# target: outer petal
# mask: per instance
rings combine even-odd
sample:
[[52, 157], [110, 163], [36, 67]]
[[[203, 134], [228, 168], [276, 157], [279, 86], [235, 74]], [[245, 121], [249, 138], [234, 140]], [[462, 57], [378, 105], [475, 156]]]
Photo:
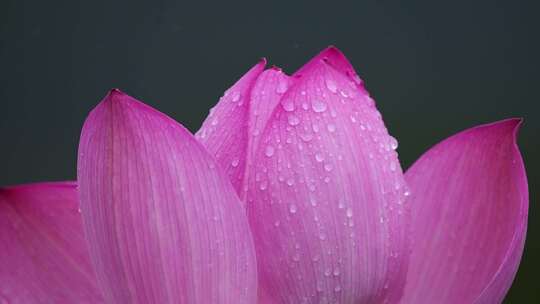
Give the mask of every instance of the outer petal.
[[248, 142], [248, 126], [250, 102], [250, 92], [257, 78], [261, 73], [265, 66], [266, 62], [263, 58], [258, 64], [253, 67], [236, 83], [227, 91], [216, 106], [211, 110], [209, 115], [205, 120], [201, 128], [196, 134], [197, 138], [216, 159], [221, 167], [228, 175], [239, 194], [243, 184], [246, 165], [245, 161], [246, 157]]
[[400, 296], [405, 277], [407, 242], [405, 238], [404, 179], [394, 150], [398, 143], [389, 135], [371, 98], [364, 93], [350, 77], [335, 68], [323, 56], [301, 69], [302, 73], [282, 98], [265, 129], [249, 175], [249, 186], [247, 205], [258, 256], [261, 297], [267, 303], [380, 303]]
[[35, 303], [102, 303], [102, 298], [97, 286], [94, 273], [89, 258], [82, 228], [81, 218], [78, 209], [77, 191], [75, 183], [46, 183], [0, 188], [0, 303], [24, 304]]
[[411, 199], [414, 239], [405, 295], [401, 303], [501, 303], [513, 279], [519, 263], [524, 244], [527, 218], [528, 198], [527, 182], [521, 157], [516, 144], [516, 134], [520, 120], [512, 119], [470, 129], [447, 139], [428, 151], [406, 172], [406, 179], [412, 191]]
[[108, 301], [116, 303], [254, 303], [257, 292], [256, 263], [253, 245], [243, 208], [227, 177], [217, 166], [215, 161], [188, 131], [168, 117], [114, 89], [89, 116], [82, 131], [78, 162], [81, 203], [84, 225], [90, 245], [90, 251], [100, 284]]

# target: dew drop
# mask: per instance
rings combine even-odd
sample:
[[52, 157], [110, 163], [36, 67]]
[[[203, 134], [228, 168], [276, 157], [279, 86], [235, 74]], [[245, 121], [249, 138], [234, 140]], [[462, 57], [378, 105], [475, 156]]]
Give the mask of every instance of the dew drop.
[[286, 183], [287, 183], [288, 186], [293, 186], [294, 184], [295, 183], [293, 178], [289, 178]]
[[212, 119], [211, 124], [212, 126], [216, 126], [218, 123], [218, 122], [217, 118], [213, 118], [215, 119]]
[[315, 154], [315, 158], [317, 162], [321, 162], [324, 161], [324, 156], [320, 153], [318, 152]]
[[350, 218], [353, 216], [353, 212], [351, 208], [348, 208], [346, 211], [346, 215], [349, 219]]
[[284, 93], [287, 89], [287, 83], [285, 81], [281, 80], [281, 82], [280, 80], [276, 89], [276, 93], [280, 94]]
[[325, 170], [329, 172], [333, 169], [333, 166], [330, 164], [325, 164], [324, 167]]
[[267, 189], [268, 185], [267, 181], [262, 181], [259, 186], [259, 189], [264, 191], [265, 190]]
[[312, 100], [312, 108], [314, 112], [320, 113], [326, 111], [327, 107], [327, 104], [324, 102], [318, 99], [314, 99], [316, 100]]
[[232, 102], [238, 102], [240, 100], [241, 94], [238, 92], [234, 92], [231, 99]]
[[353, 77], [353, 80], [357, 85], [361, 85], [362, 83], [362, 81], [359, 76], [355, 74]]
[[337, 87], [335, 82], [331, 79], [326, 79], [326, 86], [332, 93], [336, 93], [337, 91]]
[[292, 100], [288, 99], [281, 101], [281, 104], [284, 110], [288, 112], [291, 112], [295, 110], [295, 106]]
[[239, 157], [238, 159], [237, 157], [233, 159], [231, 163], [232, 168], [233, 167], [237, 167], [239, 164]]
[[396, 150], [398, 147], [398, 142], [395, 137], [390, 136], [390, 148], [391, 146], [392, 150]]
[[327, 130], [332, 133], [336, 131], [336, 126], [333, 124], [328, 124], [327, 126]]
[[308, 133], [304, 134], [301, 134], [300, 136], [303, 141], [308, 142], [312, 140], [313, 139], [313, 135], [312, 135]]
[[268, 158], [269, 157], [273, 156], [274, 152], [274, 147], [269, 145], [269, 146], [266, 147], [265, 154]]
[[289, 207], [289, 210], [291, 214], [295, 214], [297, 211], [297, 206], [295, 204], [291, 204]]
[[298, 125], [300, 122], [299, 118], [296, 116], [291, 114], [291, 115], [288, 116], [288, 123], [292, 126]]

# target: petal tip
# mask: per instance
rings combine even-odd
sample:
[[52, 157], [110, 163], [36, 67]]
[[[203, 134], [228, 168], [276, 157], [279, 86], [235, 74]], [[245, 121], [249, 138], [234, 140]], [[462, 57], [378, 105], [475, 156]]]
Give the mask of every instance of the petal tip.
[[[486, 129], [499, 134], [502, 136], [511, 136], [514, 142], [516, 144], [519, 131], [523, 123], [524, 119], [520, 117], [513, 117], [515, 118], [510, 118], [490, 123], [478, 126], [477, 129]], [[472, 128], [475, 129], [477, 128]]]

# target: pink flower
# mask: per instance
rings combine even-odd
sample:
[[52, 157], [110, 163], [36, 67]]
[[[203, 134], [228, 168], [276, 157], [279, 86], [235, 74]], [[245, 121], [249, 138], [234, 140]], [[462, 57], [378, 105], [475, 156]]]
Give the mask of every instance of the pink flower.
[[500, 303], [511, 285], [522, 254], [527, 223], [528, 193], [525, 171], [516, 140], [520, 119], [510, 119], [469, 129], [447, 139], [429, 150], [403, 175], [396, 152], [397, 141], [389, 135], [374, 102], [346, 58], [334, 47], [329, 47], [290, 77], [276, 68], [266, 69], [263, 59], [226, 92], [195, 136], [169, 117], [114, 89], [90, 114], [83, 127], [79, 148], [78, 182], [36, 184], [2, 188], [0, 198], [0, 303], [218, 303], [222, 304], [349, 303]]

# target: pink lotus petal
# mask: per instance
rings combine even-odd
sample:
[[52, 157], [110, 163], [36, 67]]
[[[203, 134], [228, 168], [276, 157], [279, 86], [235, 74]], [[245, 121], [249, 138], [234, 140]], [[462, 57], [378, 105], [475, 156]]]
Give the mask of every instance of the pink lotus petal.
[[228, 178], [217, 166], [215, 161], [187, 130], [163, 114], [114, 89], [90, 115], [83, 128], [79, 150], [78, 174], [83, 218], [92, 257], [100, 284], [108, 301], [116, 303], [188, 303], [251, 304], [256, 302], [257, 284], [255, 253], [244, 210]]
[[74, 183], [51, 183], [31, 184], [0, 189], [0, 303], [22, 304], [39, 303], [103, 303], [102, 298], [97, 286], [95, 276], [90, 261], [82, 227], [81, 218], [78, 208], [77, 191]]
[[[404, 205], [404, 178], [394, 150], [397, 144], [393, 138], [389, 136], [379, 113], [375, 108], [372, 99], [363, 92], [351, 78], [321, 59], [312, 61], [301, 70], [302, 74], [282, 97], [263, 133], [249, 176], [247, 206], [258, 256], [261, 300], [270, 303], [380, 303], [385, 299], [392, 301], [400, 297], [406, 273], [407, 246]], [[339, 66], [346, 65], [338, 61]]]
[[528, 198], [527, 182], [523, 164], [516, 142], [516, 135], [520, 120], [512, 119], [469, 129], [445, 140], [428, 151], [406, 172], [406, 179], [412, 190], [411, 200], [414, 238], [406, 289], [402, 303], [501, 303], [514, 277], [523, 249], [527, 220]]
[[244, 179], [248, 141], [248, 124], [250, 104], [250, 92], [257, 78], [261, 73], [265, 66], [266, 62], [263, 58], [258, 64], [253, 67], [236, 83], [227, 91], [216, 106], [211, 110], [209, 115], [205, 120], [200, 130], [196, 133], [196, 137], [215, 158], [224, 171], [226, 172], [238, 193], [239, 194], [244, 182]]

